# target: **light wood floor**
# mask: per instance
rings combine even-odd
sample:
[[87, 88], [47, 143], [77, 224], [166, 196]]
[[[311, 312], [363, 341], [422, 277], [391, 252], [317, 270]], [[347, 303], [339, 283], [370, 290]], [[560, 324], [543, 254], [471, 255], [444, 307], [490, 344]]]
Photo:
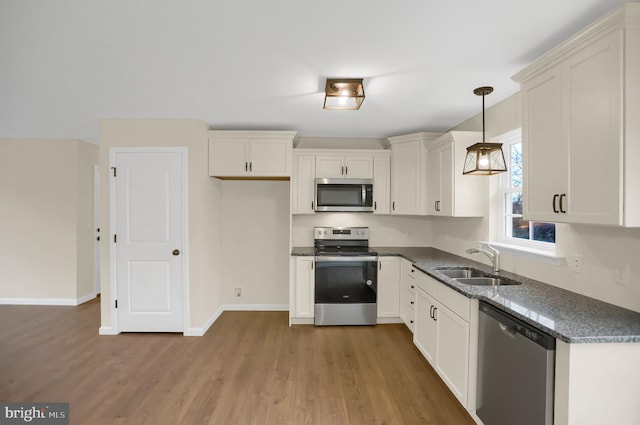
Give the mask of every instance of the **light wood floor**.
[[318, 425], [373, 425], [470, 425], [474, 423], [412, 344], [410, 332], [402, 325], [381, 325], [374, 327], [339, 327], [287, 326], [287, 312], [224, 312], [204, 337], [185, 337], [173, 334], [124, 334], [117, 336], [98, 336], [99, 302], [93, 301], [77, 307], [0, 306], [0, 402], [70, 402], [70, 424], [123, 424]]

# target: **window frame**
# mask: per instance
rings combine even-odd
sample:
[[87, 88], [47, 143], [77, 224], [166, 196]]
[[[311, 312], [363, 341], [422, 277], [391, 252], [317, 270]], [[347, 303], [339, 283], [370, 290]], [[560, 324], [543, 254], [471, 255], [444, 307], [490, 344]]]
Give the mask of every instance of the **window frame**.
[[503, 144], [502, 148], [504, 153], [508, 171], [504, 173], [500, 174], [499, 191], [499, 228], [497, 242], [508, 245], [552, 253], [555, 254], [557, 241], [557, 231], [556, 234], [556, 242], [551, 242], [537, 241], [532, 239], [533, 233], [533, 226], [529, 226], [529, 231], [530, 239], [524, 239], [511, 236], [512, 232], [512, 217], [523, 216], [519, 214], [508, 213], [507, 194], [511, 200], [512, 194], [520, 192], [524, 194], [524, 174], [522, 177], [523, 181], [520, 187], [516, 188], [511, 185], [511, 145], [522, 143], [522, 135], [521, 128], [507, 133], [499, 137], [498, 141]]

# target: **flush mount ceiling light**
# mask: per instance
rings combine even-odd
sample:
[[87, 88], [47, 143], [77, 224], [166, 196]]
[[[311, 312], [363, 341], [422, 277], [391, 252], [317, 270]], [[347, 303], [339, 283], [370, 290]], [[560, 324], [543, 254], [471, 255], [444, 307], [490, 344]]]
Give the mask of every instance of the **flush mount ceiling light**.
[[463, 174], [482, 175], [491, 175], [507, 171], [506, 164], [501, 143], [489, 143], [485, 142], [485, 113], [484, 96], [492, 93], [494, 87], [480, 87], [473, 90], [475, 95], [482, 96], [482, 132], [483, 136], [482, 141], [467, 148], [467, 152], [464, 165]]
[[355, 110], [359, 109], [364, 100], [365, 96], [363, 84], [363, 79], [327, 79], [325, 93], [324, 109], [337, 110]]

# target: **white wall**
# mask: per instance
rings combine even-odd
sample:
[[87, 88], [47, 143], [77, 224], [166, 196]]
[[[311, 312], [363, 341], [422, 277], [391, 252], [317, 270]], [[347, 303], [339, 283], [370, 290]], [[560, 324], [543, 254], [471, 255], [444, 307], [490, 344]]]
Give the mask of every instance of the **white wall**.
[[[287, 306], [289, 298], [289, 238], [290, 224], [289, 181], [228, 181], [222, 181], [222, 227], [222, 295], [224, 304], [255, 304]], [[242, 298], [234, 298], [234, 288], [242, 288]]]
[[90, 296], [93, 290], [93, 167], [97, 162], [98, 147], [78, 140], [4, 139], [0, 141], [0, 298], [2, 302], [17, 303], [76, 304], [79, 298]]
[[[579, 274], [570, 271], [566, 262], [556, 265], [529, 257], [513, 255], [508, 253], [501, 254], [501, 264], [503, 269], [633, 310], [640, 311], [640, 264], [637, 260], [640, 249], [640, 229], [630, 229], [600, 226], [570, 225], [557, 225], [557, 253], [568, 256], [575, 254], [583, 255], [583, 272]], [[434, 220], [432, 228], [433, 233], [432, 246], [479, 261], [487, 262], [483, 256], [469, 256], [464, 250], [476, 245], [478, 240], [490, 240], [497, 232], [496, 223], [487, 218], [473, 220], [445, 219]], [[495, 105], [486, 111], [486, 125], [488, 139], [521, 127], [519, 97], [519, 93]], [[482, 130], [481, 115], [477, 115], [455, 127], [451, 130]], [[498, 200], [495, 195], [498, 188], [498, 175], [491, 178], [492, 211], [498, 211]], [[629, 285], [616, 284], [617, 269], [628, 270]]]
[[199, 120], [177, 119], [106, 119], [101, 121], [100, 138], [101, 196], [101, 271], [102, 293], [101, 302], [102, 326], [106, 328], [111, 327], [111, 295], [109, 286], [110, 278], [109, 238], [110, 232], [108, 219], [109, 215], [109, 151], [110, 147], [167, 146], [188, 146], [188, 181], [189, 295], [190, 312], [189, 321], [185, 328], [199, 329], [206, 325], [222, 306], [221, 286], [222, 253], [221, 249], [222, 229], [222, 209], [221, 205], [222, 191], [221, 181], [208, 176], [208, 154], [207, 125]]

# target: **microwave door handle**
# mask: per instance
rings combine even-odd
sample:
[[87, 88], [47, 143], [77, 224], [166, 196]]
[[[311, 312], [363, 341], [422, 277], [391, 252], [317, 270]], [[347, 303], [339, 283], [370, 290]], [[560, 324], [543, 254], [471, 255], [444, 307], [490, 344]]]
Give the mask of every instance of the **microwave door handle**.
[[363, 206], [366, 206], [366, 185], [364, 184], [362, 184], [361, 189], [362, 187], [362, 191], [361, 195], [362, 197], [362, 201], [361, 205]]

